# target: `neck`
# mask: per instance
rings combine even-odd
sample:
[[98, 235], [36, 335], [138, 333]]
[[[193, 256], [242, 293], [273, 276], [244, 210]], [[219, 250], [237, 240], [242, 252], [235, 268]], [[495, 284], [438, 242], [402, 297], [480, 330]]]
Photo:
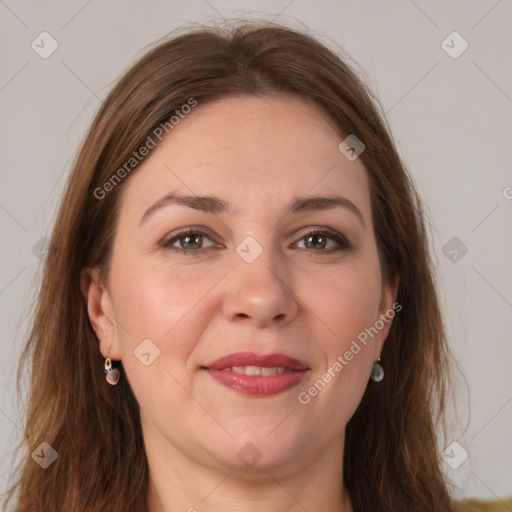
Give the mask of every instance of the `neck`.
[[204, 460], [193, 459], [171, 445], [168, 441], [148, 433], [147, 427], [144, 437], [149, 467], [149, 485], [147, 498], [148, 512], [211, 512], [215, 511], [232, 512], [242, 510], [249, 512], [268, 510], [275, 512], [303, 512], [307, 510], [327, 510], [335, 512], [353, 512], [349, 495], [344, 485], [342, 468], [344, 436], [336, 439], [321, 453], [314, 457], [303, 457], [299, 460], [292, 460], [280, 467], [259, 469], [255, 466], [249, 470], [235, 465], [228, 467], [214, 466], [204, 463]]

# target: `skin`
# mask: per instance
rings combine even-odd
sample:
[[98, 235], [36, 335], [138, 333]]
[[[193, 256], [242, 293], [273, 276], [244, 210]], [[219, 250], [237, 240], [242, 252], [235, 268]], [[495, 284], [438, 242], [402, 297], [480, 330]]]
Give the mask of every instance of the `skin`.
[[[108, 282], [99, 280], [97, 269], [89, 269], [84, 279], [90, 320], [98, 338], [102, 355], [124, 363], [122, 378], [128, 379], [138, 401], [150, 473], [148, 504], [150, 512], [199, 511], [285, 511], [312, 510], [353, 511], [342, 476], [345, 426], [357, 408], [367, 385], [372, 364], [379, 357], [390, 326], [390, 320], [307, 405], [300, 404], [297, 396], [312, 386], [351, 345], [358, 335], [392, 308], [397, 288], [383, 283], [372, 225], [368, 177], [360, 158], [350, 162], [337, 148], [344, 138], [320, 109], [297, 97], [282, 95], [262, 98], [250, 97], [227, 98], [197, 107], [155, 148], [128, 180], [122, 194]], [[244, 350], [265, 354], [281, 352], [306, 363], [310, 369], [304, 381], [281, 394], [262, 398], [248, 397], [221, 385], [200, 367], [222, 356]], [[161, 197], [169, 193], [218, 196], [231, 204], [234, 212], [214, 215], [177, 204], [158, 209], [140, 225], [142, 214]], [[348, 207], [287, 214], [287, 205], [294, 196], [326, 196], [343, 195], [359, 209], [364, 223]], [[332, 229], [345, 235], [352, 247], [329, 253], [340, 245], [332, 238], [308, 239], [303, 230], [309, 226]], [[245, 262], [234, 249], [250, 235], [264, 250], [253, 263]], [[133, 352], [148, 337], [161, 353], [146, 367]], [[172, 238], [178, 228], [200, 225], [206, 228], [202, 241]], [[247, 467], [236, 455], [249, 442], [262, 457], [254, 467]], [[206, 247], [202, 253], [185, 255], [159, 245], [169, 239], [176, 248]], [[151, 359], [157, 351], [150, 347]]]

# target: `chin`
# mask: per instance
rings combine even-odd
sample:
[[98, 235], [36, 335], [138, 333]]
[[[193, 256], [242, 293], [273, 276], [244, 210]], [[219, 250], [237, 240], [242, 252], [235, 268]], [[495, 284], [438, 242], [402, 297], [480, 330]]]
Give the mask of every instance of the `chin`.
[[254, 476], [262, 472], [271, 471], [289, 464], [295, 464], [297, 457], [303, 450], [304, 440], [294, 435], [289, 425], [283, 430], [276, 429], [275, 421], [271, 424], [267, 423], [261, 426], [255, 425], [255, 420], [239, 421], [236, 429], [226, 428], [234, 437], [223, 436], [222, 440], [213, 440], [212, 446], [206, 447], [217, 461], [231, 470]]

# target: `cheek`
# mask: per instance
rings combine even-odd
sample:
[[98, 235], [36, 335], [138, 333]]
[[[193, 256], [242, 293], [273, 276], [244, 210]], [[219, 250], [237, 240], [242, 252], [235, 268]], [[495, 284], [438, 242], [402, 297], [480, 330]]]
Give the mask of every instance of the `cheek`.
[[307, 303], [311, 308], [317, 318], [321, 320], [316, 338], [321, 352], [323, 363], [321, 367], [316, 369], [312, 388], [305, 390], [312, 398], [321, 412], [329, 411], [330, 420], [339, 425], [347, 422], [357, 407], [368, 383], [369, 371], [374, 358], [374, 341], [377, 337], [367, 334], [379, 317], [379, 308], [381, 300], [381, 275], [377, 257], [366, 260], [362, 259], [358, 262], [346, 266], [346, 271], [340, 268], [339, 272], [324, 276], [314, 280], [315, 286], [309, 288]]
[[119, 341], [124, 371], [143, 411], [161, 411], [165, 423], [169, 420], [169, 411], [162, 411], [162, 403], [166, 403], [171, 411], [184, 407], [190, 397], [181, 388], [180, 383], [186, 388], [190, 387], [188, 369], [189, 357], [209, 322], [209, 315], [203, 299], [219, 278], [211, 273], [184, 272], [168, 266], [156, 268], [141, 261], [118, 258], [112, 265], [111, 278], [112, 298], [118, 323], [117, 336]]
[[365, 261], [361, 260], [357, 262], [352, 262], [334, 272], [321, 274], [306, 288], [304, 284], [304, 294], [308, 289], [305, 302], [309, 304], [316, 316], [322, 320], [328, 329], [324, 348], [329, 359], [343, 351], [347, 350], [353, 340], [363, 331], [374, 324], [378, 316], [381, 299], [381, 277], [379, 263], [373, 259]]
[[[126, 330], [147, 337], [153, 336], [160, 339], [169, 338], [170, 332], [178, 328], [184, 318], [193, 313], [197, 306], [219, 278], [216, 274], [210, 271], [199, 272], [191, 267], [184, 266], [179, 268], [162, 261], [156, 264], [150, 264], [142, 259], [123, 260], [119, 258], [115, 265], [112, 265], [111, 281], [116, 317], [126, 326]], [[201, 321], [200, 317], [195, 316], [194, 321]]]
[[159, 357], [161, 362], [168, 356], [174, 367], [180, 365], [193, 348], [193, 341], [205, 328], [208, 322], [208, 315], [196, 313], [201, 309], [202, 299], [216, 282], [215, 276], [210, 273], [203, 274], [182, 272], [172, 268], [156, 268], [135, 259], [129, 260], [120, 258], [112, 265], [111, 280], [112, 296], [115, 309], [115, 315], [118, 322], [118, 336], [123, 356], [123, 366], [128, 367], [134, 363], [132, 355], [143, 340], [150, 339], [160, 351]]

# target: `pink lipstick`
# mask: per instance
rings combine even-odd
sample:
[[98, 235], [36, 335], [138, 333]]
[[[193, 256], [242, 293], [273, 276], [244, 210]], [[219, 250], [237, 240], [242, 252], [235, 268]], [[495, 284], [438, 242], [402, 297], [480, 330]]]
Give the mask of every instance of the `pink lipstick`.
[[206, 371], [219, 383], [242, 394], [261, 397], [274, 395], [296, 386], [308, 373], [309, 367], [296, 359], [283, 354], [258, 355], [252, 352], [239, 352], [222, 357], [203, 366]]

